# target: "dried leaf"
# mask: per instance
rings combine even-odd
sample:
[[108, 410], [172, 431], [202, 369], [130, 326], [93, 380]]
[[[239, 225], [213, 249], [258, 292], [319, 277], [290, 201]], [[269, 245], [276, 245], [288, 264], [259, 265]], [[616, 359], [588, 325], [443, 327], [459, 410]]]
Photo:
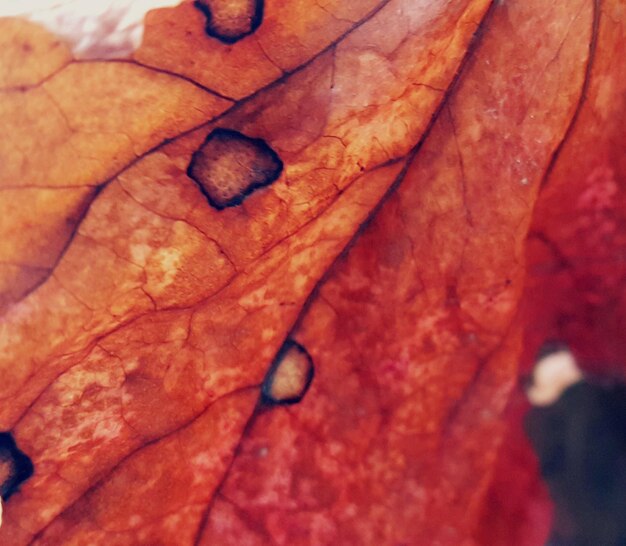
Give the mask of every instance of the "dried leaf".
[[[555, 187], [560, 165], [568, 166], [566, 148], [583, 118], [586, 90], [593, 89], [593, 64], [598, 42], [599, 6], [586, 2], [456, 0], [448, 3], [395, 0], [309, 4], [291, 0], [264, 6], [262, 24], [232, 45], [205, 33], [206, 14], [189, 3], [148, 14], [145, 41], [131, 61], [77, 62], [50, 50], [51, 37], [18, 21], [0, 20], [7, 45], [0, 53], [0, 66], [9, 66], [23, 43], [31, 44], [22, 69], [4, 69], [0, 106], [4, 133], [0, 143], [1, 270], [0, 424], [33, 461], [35, 473], [5, 506], [0, 538], [15, 544], [466, 544], [477, 530], [502, 434], [502, 416], [517, 369], [523, 323], [518, 314], [526, 275], [525, 244], [530, 225], [549, 216], [534, 207], [541, 188]], [[244, 170], [251, 175], [234, 187], [227, 176]], [[585, 197], [592, 205], [613, 195], [610, 191]], [[606, 11], [603, 25], [621, 18]], [[215, 135], [238, 135], [215, 145]]]

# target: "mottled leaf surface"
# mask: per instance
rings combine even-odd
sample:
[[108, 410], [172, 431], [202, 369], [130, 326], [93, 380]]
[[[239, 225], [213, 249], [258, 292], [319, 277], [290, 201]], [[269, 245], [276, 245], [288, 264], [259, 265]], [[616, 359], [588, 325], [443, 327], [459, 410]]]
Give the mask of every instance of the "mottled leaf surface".
[[[205, 33], [206, 16], [191, 3], [148, 13], [145, 41], [130, 61], [78, 61], [38, 27], [1, 19], [0, 80], [0, 309], [0, 422], [33, 461], [35, 473], [5, 505], [0, 540], [16, 544], [303, 544], [469, 544], [503, 513], [485, 514], [485, 501], [503, 434], [503, 416], [522, 350], [524, 285], [534, 256], [532, 233], [547, 233], [571, 222], [547, 211], [569, 194], [565, 180], [580, 175], [587, 142], [608, 153], [605, 162], [622, 161], [613, 145], [624, 131], [614, 118], [624, 109], [614, 57], [623, 42], [619, 3], [578, 1], [400, 0], [310, 3], [288, 0], [266, 4], [257, 30], [230, 44]], [[189, 174], [192, 157], [216, 130], [265, 144], [283, 163], [277, 179], [250, 188], [224, 208], [212, 207], [205, 187]], [[220, 173], [248, 169], [266, 175], [268, 160], [218, 148]], [[299, 347], [292, 369], [278, 367], [287, 347]], [[584, 188], [603, 187], [590, 159]], [[592, 121], [600, 134], [615, 126], [605, 142], [579, 128]]]

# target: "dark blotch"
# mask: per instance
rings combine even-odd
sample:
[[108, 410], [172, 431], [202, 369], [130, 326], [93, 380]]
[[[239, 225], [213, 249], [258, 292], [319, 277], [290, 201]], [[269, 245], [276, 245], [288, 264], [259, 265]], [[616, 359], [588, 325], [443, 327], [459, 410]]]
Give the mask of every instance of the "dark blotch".
[[187, 173], [189, 177], [196, 181], [212, 206], [219, 210], [240, 204], [244, 198], [258, 188], [268, 185], [276, 180], [282, 172], [283, 164], [278, 155], [261, 139], [250, 138], [237, 131], [219, 128], [212, 131], [201, 146], [193, 155]]
[[292, 340], [287, 340], [283, 345], [274, 360], [264, 380], [261, 391], [261, 402], [266, 405], [288, 405], [300, 402], [310, 387], [314, 374], [313, 360], [304, 347]]
[[22, 483], [32, 476], [34, 469], [31, 459], [18, 448], [11, 433], [7, 432], [0, 432], [0, 495], [4, 501], [7, 501], [12, 495], [18, 491]]
[[252, 33], [260, 26], [263, 18], [264, 4], [263, 0], [196, 0], [193, 5], [206, 16], [205, 30], [208, 35], [228, 44], [232, 44]]

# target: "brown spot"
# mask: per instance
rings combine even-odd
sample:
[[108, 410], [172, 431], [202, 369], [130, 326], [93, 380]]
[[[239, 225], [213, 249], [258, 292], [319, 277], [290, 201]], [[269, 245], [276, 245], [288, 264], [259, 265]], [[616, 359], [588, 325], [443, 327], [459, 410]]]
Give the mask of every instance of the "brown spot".
[[293, 404], [300, 401], [310, 386], [314, 373], [313, 363], [311, 357], [303, 347], [294, 341], [288, 340], [283, 346], [277, 356], [263, 384], [262, 391], [264, 402], [276, 404]]
[[193, 5], [206, 16], [206, 33], [210, 36], [216, 38], [225, 43], [231, 44], [254, 32], [262, 23], [264, 0], [198, 0]]
[[228, 207], [240, 204], [246, 196], [256, 189], [269, 184], [276, 180], [282, 171], [283, 165], [277, 154], [262, 140], [248, 137], [236, 131], [219, 128], [211, 132], [199, 150], [194, 153], [187, 174], [198, 183], [211, 205], [219, 210]]

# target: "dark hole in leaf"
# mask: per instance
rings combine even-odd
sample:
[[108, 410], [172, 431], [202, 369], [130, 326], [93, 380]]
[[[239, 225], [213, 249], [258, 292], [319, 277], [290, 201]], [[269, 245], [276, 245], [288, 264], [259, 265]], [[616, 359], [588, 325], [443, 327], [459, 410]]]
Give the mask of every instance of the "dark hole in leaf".
[[23, 452], [18, 448], [11, 433], [7, 432], [0, 432], [0, 495], [4, 501], [8, 500], [12, 495], [18, 491], [21, 484], [33, 475], [34, 468], [31, 459]]

